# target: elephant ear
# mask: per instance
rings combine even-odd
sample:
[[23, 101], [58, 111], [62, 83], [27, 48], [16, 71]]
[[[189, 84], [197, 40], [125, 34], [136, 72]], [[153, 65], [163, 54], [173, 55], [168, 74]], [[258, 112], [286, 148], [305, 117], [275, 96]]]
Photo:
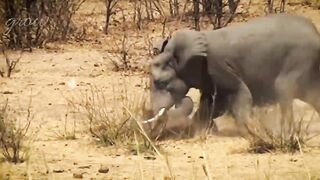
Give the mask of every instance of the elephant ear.
[[165, 50], [165, 52], [168, 48], [169, 50], [173, 50], [173, 56], [176, 61], [178, 71], [184, 68], [189, 61], [199, 59], [195, 57], [207, 57], [207, 50], [208, 46], [207, 39], [204, 32], [202, 32], [191, 30], [181, 30], [177, 32], [176, 32], [173, 37], [169, 42]]

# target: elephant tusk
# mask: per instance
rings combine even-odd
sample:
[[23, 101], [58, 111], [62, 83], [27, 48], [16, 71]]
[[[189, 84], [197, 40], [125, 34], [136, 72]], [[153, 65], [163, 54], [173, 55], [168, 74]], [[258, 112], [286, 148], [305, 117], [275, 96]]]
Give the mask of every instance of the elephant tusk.
[[144, 121], [141, 122], [144, 124], [156, 121], [164, 114], [166, 109], [164, 108], [163, 108], [159, 110], [159, 113], [155, 115], [156, 116], [148, 120]]

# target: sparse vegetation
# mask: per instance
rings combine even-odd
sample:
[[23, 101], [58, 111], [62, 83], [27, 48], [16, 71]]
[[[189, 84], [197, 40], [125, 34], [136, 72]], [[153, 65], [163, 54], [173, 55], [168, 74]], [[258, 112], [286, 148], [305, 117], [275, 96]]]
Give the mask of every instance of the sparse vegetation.
[[109, 27], [108, 29], [110, 23], [110, 19], [113, 14], [115, 14], [115, 8], [119, 1], [117, 0], [105, 0], [106, 12], [106, 19], [105, 26], [104, 30], [107, 35], [108, 31]]
[[[146, 133], [140, 123], [147, 111], [145, 107], [146, 99], [143, 95], [131, 97], [127, 94], [126, 88], [114, 90], [112, 99], [107, 99], [108, 97], [103, 90], [91, 85], [89, 92], [81, 92], [81, 97], [84, 99], [76, 99], [68, 100], [70, 104], [86, 116], [89, 125], [88, 129], [91, 134], [101, 143], [108, 146], [115, 145], [123, 145], [132, 150], [136, 148], [136, 142], [139, 142], [139, 147], [140, 151], [147, 151], [155, 148], [152, 142], [148, 138]], [[114, 101], [110, 104], [110, 100]]]
[[12, 74], [12, 73], [15, 69], [21, 58], [23, 53], [22, 50], [19, 54], [18, 57], [13, 57], [8, 54], [6, 49], [2, 45], [1, 50], [1, 52], [4, 58], [5, 58], [5, 62], [6, 66], [5, 69], [1, 69], [0, 72], [0, 76], [2, 77], [6, 77], [10, 78]]
[[37, 0], [7, 0], [0, 3], [0, 16], [4, 17], [0, 22], [1, 22], [0, 26], [5, 29], [3, 34], [1, 34], [4, 40], [5, 46], [14, 49], [28, 49], [31, 51], [31, 47], [41, 47], [48, 42], [63, 40], [67, 40], [79, 30], [75, 23], [71, 20], [85, 0], [59, 0], [55, 1]]
[[15, 163], [20, 163], [26, 160], [28, 151], [28, 147], [26, 145], [26, 136], [28, 132], [31, 123], [32, 117], [30, 106], [28, 108], [26, 114], [25, 119], [20, 119], [16, 116], [20, 113], [11, 109], [8, 103], [8, 99], [2, 105], [0, 111], [0, 146], [2, 154], [7, 161]]
[[[255, 117], [261, 122], [261, 131], [257, 132], [258, 134], [250, 139], [250, 151], [257, 153], [262, 153], [275, 151], [288, 152], [292, 153], [301, 151], [306, 146], [308, 141], [320, 134], [315, 134], [311, 135], [309, 129], [310, 123], [314, 120], [314, 116], [311, 117], [311, 119], [302, 119], [304, 118], [296, 119], [296, 118], [288, 120], [293, 123], [280, 123], [281, 120], [279, 116], [275, 118], [273, 114], [279, 114], [276, 108], [269, 111], [265, 109], [256, 109], [255, 113]], [[277, 122], [271, 127], [267, 127], [262, 123], [267, 121], [268, 122], [272, 121]], [[281, 125], [287, 126], [282, 128]], [[272, 120], [269, 118], [274, 118]]]
[[[103, 179], [107, 178], [122, 179], [130, 178], [141, 179], [231, 179], [239, 178], [250, 179], [319, 179], [319, 149], [307, 146], [314, 134], [309, 134], [308, 128], [318, 125], [305, 118], [296, 119], [293, 131], [282, 137], [279, 126], [263, 126], [266, 130], [265, 136], [254, 137], [250, 143], [245, 139], [234, 137], [225, 137], [223, 133], [216, 135], [207, 134], [181, 140], [153, 141], [148, 138], [148, 133], [143, 130], [140, 121], [150, 118], [147, 110], [149, 89], [148, 83], [144, 82], [148, 75], [143, 67], [153, 55], [152, 44], [157, 37], [167, 38], [177, 29], [185, 28], [205, 30], [222, 28], [230, 23], [245, 21], [253, 17], [282, 11], [304, 15], [313, 20], [319, 30], [319, 18], [314, 8], [319, 8], [319, 0], [302, 0], [286, 2], [279, 0], [244, 1], [230, 0], [79, 0], [0, 0], [0, 30], [3, 40], [4, 51], [0, 52], [1, 61], [5, 63], [5, 70], [1, 69], [0, 75], [4, 77], [12, 75], [12, 78], [0, 78], [0, 94], [6, 98], [10, 98], [10, 105], [6, 100], [0, 107], [0, 179], [40, 179], [55, 178], [66, 179], [80, 175], [85, 179]], [[5, 16], [14, 13], [16, 18], [41, 18], [47, 26], [27, 26], [22, 28], [18, 25], [9, 32], [5, 24], [11, 16]], [[31, 110], [16, 110], [20, 103], [25, 104], [26, 90], [30, 86], [34, 91], [32, 111], [39, 112], [33, 119]], [[257, 111], [255, 118], [263, 121], [281, 122], [279, 118], [273, 116], [279, 112]], [[236, 132], [236, 128], [228, 118], [223, 118], [217, 126], [225, 128], [227, 136]], [[28, 144], [33, 128], [41, 131], [32, 147]], [[108, 173], [104, 174], [96, 171], [104, 163]], [[15, 12], [8, 11], [4, 5], [14, 5]], [[22, 59], [20, 51], [32, 50], [31, 54], [24, 52]], [[197, 106], [196, 95], [191, 94]], [[22, 101], [11, 103], [13, 98]], [[48, 49], [37, 49], [37, 47], [48, 47]], [[68, 84], [69, 79], [75, 80]], [[80, 170], [79, 174], [73, 170]]]
[[72, 125], [71, 130], [70, 128], [68, 116], [69, 117], [70, 115], [68, 111], [65, 115], [64, 119], [64, 123], [63, 130], [62, 130], [55, 132], [54, 132], [56, 136], [57, 139], [62, 140], [75, 140], [76, 138], [76, 121], [74, 118], [72, 122], [71, 121]]

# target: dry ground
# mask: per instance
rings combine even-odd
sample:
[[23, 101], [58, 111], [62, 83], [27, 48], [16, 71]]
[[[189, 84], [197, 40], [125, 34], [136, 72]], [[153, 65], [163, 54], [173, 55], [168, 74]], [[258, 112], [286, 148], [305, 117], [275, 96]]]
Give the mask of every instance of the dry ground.
[[[35, 50], [31, 53], [25, 53], [12, 78], [0, 80], [0, 92], [3, 98], [9, 98], [9, 103], [16, 108], [26, 108], [30, 98], [32, 98], [32, 111], [34, 115], [30, 131], [33, 132], [29, 160], [24, 163], [16, 165], [4, 163], [2, 169], [9, 179], [26, 179], [32, 177], [32, 179], [71, 179], [74, 173], [83, 173], [84, 179], [167, 179], [173, 176], [177, 179], [204, 179], [206, 174], [215, 179], [320, 179], [320, 149], [316, 147], [305, 148], [303, 153], [274, 153], [258, 154], [248, 153], [248, 142], [242, 138], [221, 136], [198, 136], [192, 139], [175, 141], [171, 140], [160, 142], [160, 146], [167, 160], [157, 155], [155, 159], [146, 157], [148, 154], [134, 155], [122, 147], [104, 147], [93, 140], [87, 130], [88, 125], [84, 116], [75, 112], [65, 99], [69, 97], [79, 97], [79, 92], [91, 89], [89, 85], [94, 85], [104, 90], [110, 103], [114, 103], [113, 97], [114, 89], [118, 90], [125, 86], [130, 97], [139, 94], [147, 94], [144, 88], [147, 76], [142, 73], [124, 73], [111, 71], [113, 67], [109, 60], [114, 44], [114, 39], [119, 38], [121, 33], [113, 25], [109, 35], [103, 35], [98, 29], [103, 23], [103, 5], [95, 2], [85, 4], [78, 18], [79, 22], [95, 24], [90, 35], [88, 41], [52, 44], [48, 45], [47, 49], [41, 49]], [[152, 29], [156, 29], [154, 36], [159, 35], [162, 27], [155, 22], [147, 25], [145, 29], [139, 33], [132, 33], [133, 46], [130, 54], [134, 59], [134, 65], [141, 67], [148, 61], [145, 45], [146, 34], [152, 35]], [[311, 18], [320, 31], [320, 11], [307, 7], [298, 5], [288, 8], [296, 13]], [[219, 119], [219, 126], [224, 132], [228, 132], [235, 128], [232, 120], [227, 117]], [[58, 136], [64, 133], [65, 124], [67, 124], [67, 131], [71, 132], [75, 126], [75, 140], [63, 140]], [[298, 102], [295, 107], [303, 114], [307, 115], [311, 112], [310, 108]], [[253, 8], [249, 9], [251, 14], [259, 15], [261, 4], [256, 5], [253, 0]], [[105, 166], [109, 168], [109, 173], [98, 173], [99, 166]], [[312, 131], [316, 131], [320, 123], [314, 123]], [[169, 26], [171, 30], [178, 27]], [[65, 122], [65, 114], [69, 115]]]

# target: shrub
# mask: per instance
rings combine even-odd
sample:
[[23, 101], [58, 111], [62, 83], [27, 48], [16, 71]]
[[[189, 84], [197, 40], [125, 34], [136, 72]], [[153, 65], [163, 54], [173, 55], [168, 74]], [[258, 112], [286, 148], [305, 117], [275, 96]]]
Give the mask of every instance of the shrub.
[[17, 163], [21, 163], [26, 159], [27, 155], [27, 146], [25, 146], [26, 135], [27, 135], [31, 123], [32, 117], [30, 107], [28, 107], [27, 112], [25, 119], [20, 119], [16, 117], [17, 112], [11, 109], [8, 105], [8, 101], [7, 99], [0, 109], [0, 145], [1, 151], [5, 159], [10, 162]]
[[[259, 124], [261, 125], [260, 131], [256, 132], [250, 140], [250, 152], [261, 153], [273, 151], [289, 152], [293, 153], [297, 151], [302, 151], [302, 148], [307, 145], [307, 142], [311, 139], [317, 135], [311, 135], [309, 129], [311, 122], [315, 118], [314, 113], [310, 119], [306, 119], [302, 118], [298, 119], [294, 118], [286, 120], [290, 122], [276, 123], [273, 122], [281, 122], [281, 118], [280, 113], [278, 107], [270, 111], [266, 109], [258, 110], [255, 111], [254, 116], [261, 122], [263, 122]], [[266, 124], [272, 122], [271, 128]]]
[[91, 86], [90, 91], [84, 93], [81, 92], [82, 99], [68, 99], [69, 103], [85, 115], [89, 125], [89, 132], [101, 143], [108, 146], [115, 145], [124, 145], [131, 150], [148, 151], [157, 151], [155, 146], [141, 126], [140, 122], [144, 117], [147, 111], [145, 107], [146, 99], [144, 94], [128, 97], [126, 89], [124, 89], [117, 91], [114, 90], [112, 99], [108, 99], [103, 89]]
[[2, 18], [0, 26], [4, 26], [3, 40], [7, 47], [16, 49], [25, 48], [40, 47], [44, 45], [45, 43], [60, 40], [65, 40], [69, 38], [72, 33], [76, 31], [76, 27], [71, 18], [85, 1], [86, 0], [50, 0], [52, 1], [44, 0], [4, 0], [0, 5], [0, 15]]

